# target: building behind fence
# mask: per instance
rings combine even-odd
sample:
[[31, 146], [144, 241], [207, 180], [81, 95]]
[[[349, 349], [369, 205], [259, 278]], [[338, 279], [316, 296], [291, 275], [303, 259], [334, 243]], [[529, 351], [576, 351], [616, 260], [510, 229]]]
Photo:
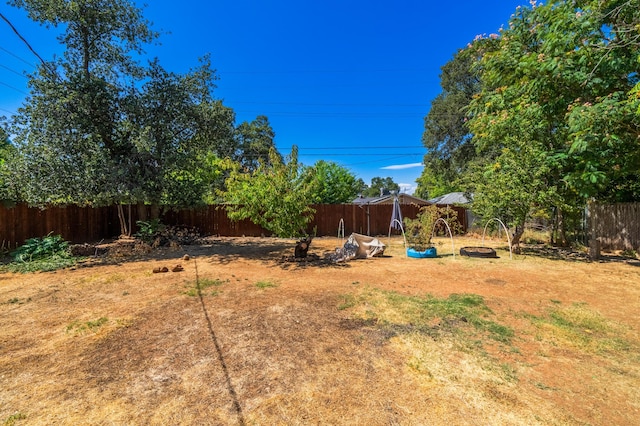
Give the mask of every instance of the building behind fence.
[[634, 250], [640, 253], [640, 203], [620, 203], [618, 204], [608, 205], [590, 204], [588, 210], [588, 221], [589, 235], [591, 240], [598, 241], [600, 248], [607, 250]]
[[[14, 207], [7, 208], [0, 205], [0, 243], [4, 249], [20, 246], [28, 238], [45, 236], [49, 234], [60, 235], [66, 240], [74, 243], [95, 242], [116, 237], [121, 233], [116, 206], [102, 207], [84, 207], [72, 206], [41, 209], [20, 204]], [[360, 205], [348, 204], [312, 205], [316, 212], [308, 229], [309, 233], [316, 227], [316, 236], [338, 236], [339, 227], [346, 236], [353, 232], [369, 235], [388, 235], [392, 212], [392, 204]], [[247, 220], [236, 222], [229, 219], [223, 206], [209, 206], [198, 209], [170, 210], [160, 215], [163, 224], [196, 227], [202, 236], [271, 236], [270, 232]], [[125, 206], [125, 214], [128, 218], [130, 209], [132, 223], [141, 220], [149, 220], [159, 209], [144, 205]], [[413, 204], [406, 204], [401, 206], [403, 217], [415, 219], [421, 206]], [[466, 230], [466, 216], [464, 207], [450, 207], [457, 211], [462, 232]]]

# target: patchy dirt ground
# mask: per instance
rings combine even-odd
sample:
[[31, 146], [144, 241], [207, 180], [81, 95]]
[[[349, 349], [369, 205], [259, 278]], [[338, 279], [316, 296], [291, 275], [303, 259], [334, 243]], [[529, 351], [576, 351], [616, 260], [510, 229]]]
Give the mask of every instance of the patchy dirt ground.
[[[383, 239], [389, 245], [383, 257], [337, 264], [281, 261], [293, 252], [293, 242], [285, 239], [210, 239], [209, 244], [139, 253], [134, 260], [118, 256], [112, 263], [90, 262], [74, 270], [23, 275], [0, 273], [0, 422], [17, 425], [84, 424], [99, 425], [198, 424], [295, 425], [318, 424], [372, 425], [533, 425], [631, 425], [640, 420], [640, 262], [610, 257], [599, 263], [552, 250], [529, 250], [511, 260], [500, 241], [486, 243], [498, 247], [499, 259], [453, 258], [449, 240], [438, 241], [439, 259], [414, 259], [404, 256], [401, 238]], [[454, 293], [482, 295], [495, 320], [515, 331], [508, 345], [485, 340], [474, 342], [475, 348], [463, 345], [453, 336], [395, 332], [363, 318], [375, 307], [366, 295], [380, 290], [409, 295], [445, 298]], [[321, 256], [343, 243], [335, 238], [315, 239], [310, 251]], [[579, 330], [562, 332], [567, 312], [576, 317]], [[154, 269], [181, 264], [181, 272], [153, 273]], [[478, 245], [479, 241], [457, 239], [454, 246]]]

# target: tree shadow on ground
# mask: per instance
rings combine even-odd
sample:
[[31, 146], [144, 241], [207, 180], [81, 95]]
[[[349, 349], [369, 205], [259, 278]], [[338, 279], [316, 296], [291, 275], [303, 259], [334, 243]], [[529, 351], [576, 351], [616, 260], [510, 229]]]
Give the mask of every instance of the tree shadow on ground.
[[524, 256], [530, 256], [544, 258], [550, 260], [577, 262], [591, 262], [591, 260], [587, 254], [572, 249], [567, 247], [556, 247], [541, 245], [521, 246], [519, 255]]
[[78, 264], [79, 267], [89, 267], [103, 265], [114, 265], [131, 262], [144, 261], [165, 261], [178, 262], [186, 257], [193, 258], [205, 258], [208, 262], [216, 264], [227, 264], [240, 260], [258, 261], [266, 265], [274, 265], [286, 269], [302, 269], [314, 267], [349, 267], [343, 263], [332, 262], [328, 257], [328, 253], [319, 248], [317, 249], [312, 246], [306, 259], [293, 259], [295, 242], [281, 239], [270, 238], [220, 237], [209, 237], [200, 239], [197, 244], [181, 245], [174, 245], [167, 247], [154, 247], [136, 239], [125, 239], [96, 244], [83, 244], [81, 248], [84, 249], [83, 257]]
[[633, 266], [640, 267], [640, 260], [610, 253], [601, 253], [599, 259], [595, 260], [591, 259], [588, 254], [568, 247], [555, 247], [543, 245], [529, 246], [521, 247], [521, 255], [539, 257], [551, 260], [567, 261], [572, 262], [583, 262], [587, 263], [591, 262], [610, 263], [625, 263]]

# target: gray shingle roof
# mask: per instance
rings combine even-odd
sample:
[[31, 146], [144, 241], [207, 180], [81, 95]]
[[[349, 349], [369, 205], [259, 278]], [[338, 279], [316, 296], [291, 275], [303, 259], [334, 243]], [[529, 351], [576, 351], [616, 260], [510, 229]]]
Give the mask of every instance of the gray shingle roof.
[[471, 200], [465, 196], [463, 192], [451, 192], [453, 193], [446, 194], [429, 200], [430, 203], [439, 204], [449, 205], [462, 204], [467, 204], [471, 202]]

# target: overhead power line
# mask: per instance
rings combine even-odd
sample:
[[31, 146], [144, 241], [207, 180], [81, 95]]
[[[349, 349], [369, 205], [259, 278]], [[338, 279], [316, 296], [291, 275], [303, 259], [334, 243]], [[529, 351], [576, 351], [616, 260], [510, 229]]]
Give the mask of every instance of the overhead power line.
[[8, 84], [0, 81], [0, 85], [2, 85], [7, 87], [18, 92], [28, 96], [28, 95], [29, 94], [24, 91]]
[[4, 65], [0, 64], [0, 68], [1, 67], [11, 72], [24, 78], [29, 78], [22, 73], [18, 71]]
[[222, 74], [281, 74], [347, 74], [351, 73], [362, 74], [375, 74], [382, 73], [386, 74], [393, 73], [429, 73], [431, 70], [423, 69], [344, 69], [340, 70], [336, 69], [333, 70], [327, 69], [322, 70], [318, 69], [316, 70], [228, 70], [217, 70]]
[[29, 43], [18, 31], [10, 21], [1, 13], [0, 14], [0, 18], [2, 18], [10, 27], [13, 31], [24, 43], [28, 48], [42, 63], [42, 64], [46, 66], [46, 63], [40, 56], [33, 48]]
[[421, 149], [425, 147], [421, 145], [404, 145], [406, 146], [398, 145], [391, 145], [389, 146], [360, 146], [338, 147], [307, 147], [297, 146], [299, 151], [318, 150], [351, 150], [364, 149], [368, 150], [377, 149]]
[[17, 59], [30, 66], [35, 68], [35, 65], [32, 63], [23, 58], [8, 50], [2, 47], [0, 47], [0, 51], [1, 50]]
[[233, 104], [268, 105], [276, 105], [299, 106], [315, 106], [338, 107], [428, 107], [430, 104], [396, 104], [390, 103], [386, 104], [364, 103], [309, 103], [287, 102], [270, 102], [248, 101], [232, 101]]
[[406, 153], [402, 154], [394, 153], [393, 154], [387, 153], [367, 153], [358, 152], [354, 153], [321, 153], [323, 154], [317, 153], [300, 153], [297, 155], [318, 157], [337, 156], [344, 157], [348, 156], [367, 157], [386, 157], [392, 155], [399, 157], [419, 156], [423, 156], [425, 153]]
[[14, 115], [18, 114], [14, 111], [11, 111], [4, 108], [0, 108], [0, 111], [3, 111], [13, 115]]
[[408, 119], [423, 118], [423, 114], [419, 113], [387, 112], [340, 112], [336, 111], [324, 112], [312, 112], [290, 111], [257, 111], [235, 110], [236, 113], [251, 114], [256, 114], [269, 116], [290, 117], [324, 118], [348, 118], [352, 119], [359, 118], [369, 119], [373, 118], [388, 119], [393, 119], [404, 118]]
[[55, 77], [56, 74], [55, 69], [50, 67], [48, 63], [44, 61], [44, 60], [35, 50], [26, 39], [22, 36], [11, 22], [0, 12], [0, 17], [8, 24], [13, 31], [23, 42], [27, 47], [33, 54], [35, 56], [39, 59], [43, 66], [48, 69]]

